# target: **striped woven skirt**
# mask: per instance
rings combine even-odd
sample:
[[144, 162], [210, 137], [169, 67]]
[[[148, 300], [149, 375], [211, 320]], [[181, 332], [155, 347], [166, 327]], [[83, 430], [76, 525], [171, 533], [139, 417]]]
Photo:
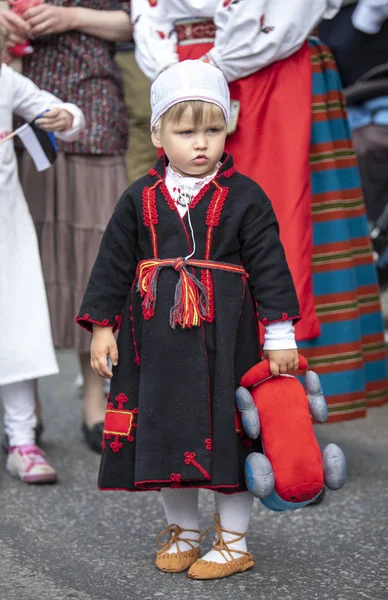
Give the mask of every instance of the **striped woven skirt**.
[[[241, 106], [238, 126], [235, 133], [227, 138], [226, 149], [232, 153], [237, 169], [256, 180], [269, 195], [280, 223], [280, 233], [298, 292], [303, 318], [296, 328], [298, 347], [308, 360], [310, 367], [319, 374], [329, 409], [329, 422], [341, 421], [365, 416], [367, 406], [378, 406], [388, 401], [387, 367], [379, 293], [357, 167], [350, 136], [340, 80], [335, 64], [327, 48], [316, 38], [312, 38], [297, 53], [250, 76], [230, 84], [231, 98], [240, 100]], [[201, 40], [204, 19], [187, 19], [176, 24], [180, 60], [199, 58], [212, 47], [211, 26], [206, 29], [207, 35]], [[311, 95], [313, 99], [313, 109], [311, 113]]]
[[313, 76], [313, 111], [310, 156], [312, 195], [313, 249], [312, 261], [313, 287], [316, 310], [321, 326], [321, 333], [318, 338], [298, 343], [300, 350], [308, 360], [310, 367], [319, 374], [329, 408], [329, 420], [333, 422], [365, 416], [367, 406], [380, 406], [388, 400], [386, 351], [377, 281], [355, 155], [353, 149], [346, 114], [346, 107], [336, 66], [328, 49], [315, 37], [309, 41]]

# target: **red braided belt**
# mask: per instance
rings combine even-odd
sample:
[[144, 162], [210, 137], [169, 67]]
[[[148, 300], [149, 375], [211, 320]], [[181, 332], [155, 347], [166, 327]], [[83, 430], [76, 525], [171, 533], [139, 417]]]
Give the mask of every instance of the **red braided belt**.
[[193, 18], [191, 19], [183, 19], [176, 21], [174, 25], [177, 33], [178, 43], [180, 45], [186, 45], [194, 43], [213, 43], [215, 38], [216, 31], [216, 27], [211, 18]]
[[136, 274], [138, 279], [137, 288], [143, 299], [142, 305], [143, 315], [147, 320], [154, 316], [157, 296], [157, 285], [160, 269], [167, 267], [174, 268], [180, 275], [175, 291], [174, 304], [170, 311], [170, 327], [175, 328], [177, 324], [184, 328], [189, 328], [193, 326], [198, 326], [208, 317], [209, 303], [208, 295], [204, 285], [194, 275], [188, 271], [187, 267], [198, 267], [204, 269], [220, 270], [248, 277], [248, 275], [243, 267], [236, 265], [214, 261], [178, 258], [174, 259], [152, 259], [139, 261]]

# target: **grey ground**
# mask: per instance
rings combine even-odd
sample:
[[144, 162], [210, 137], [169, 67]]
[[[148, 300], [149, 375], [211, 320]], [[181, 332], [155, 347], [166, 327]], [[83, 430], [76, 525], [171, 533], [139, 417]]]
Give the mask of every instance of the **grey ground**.
[[[256, 566], [251, 572], [212, 582], [190, 581], [184, 574], [174, 575], [159, 573], [153, 565], [156, 533], [165, 527], [157, 493], [130, 494], [123, 492], [97, 492], [95, 480], [100, 458], [85, 447], [80, 431], [80, 403], [73, 385], [77, 367], [73, 353], [59, 354], [61, 375], [43, 380], [41, 387], [46, 427], [44, 446], [60, 474], [60, 483], [55, 486], [32, 487], [11, 478], [4, 472], [5, 458], [0, 456], [0, 600], [152, 600], [160, 598], [175, 600], [251, 599], [260, 600], [388, 600], [388, 507], [387, 494], [388, 472], [388, 406], [370, 411], [367, 419], [317, 428], [321, 444], [332, 441], [342, 445], [348, 460], [349, 481], [342, 491], [328, 493], [324, 503], [319, 506], [281, 515], [270, 512], [256, 502], [248, 546], [256, 558]], [[211, 494], [202, 493], [202, 527], [211, 526], [213, 507]]]

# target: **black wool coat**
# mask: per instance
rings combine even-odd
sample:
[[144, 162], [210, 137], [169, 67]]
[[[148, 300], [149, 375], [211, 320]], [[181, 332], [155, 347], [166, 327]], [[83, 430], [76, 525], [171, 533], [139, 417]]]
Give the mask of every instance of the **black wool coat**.
[[131, 185], [122, 196], [106, 229], [77, 320], [80, 325], [91, 331], [93, 323], [120, 328], [118, 336], [119, 362], [114, 368], [104, 427], [103, 452], [99, 476], [99, 488], [104, 489], [149, 490], [164, 487], [203, 487], [227, 493], [245, 490], [244, 461], [249, 452], [260, 450], [260, 442], [253, 442], [244, 437], [236, 414], [234, 394], [242, 375], [258, 361], [260, 349], [257, 316], [264, 323], [299, 318], [298, 301], [278, 233], [278, 225], [270, 202], [262, 190], [253, 180], [235, 171], [231, 155], [225, 155], [216, 177], [193, 199], [189, 209], [196, 242], [195, 260], [205, 259], [244, 267], [246, 275], [218, 270], [187, 267], [206, 288], [209, 308], [207, 317], [197, 326], [186, 328], [169, 326], [169, 317], [180, 273], [171, 267], [160, 269], [157, 285], [157, 295], [153, 317], [143, 312], [141, 295], [137, 289], [137, 266], [140, 261], [153, 258], [172, 259], [189, 255], [193, 249], [187, 214], [181, 218], [164, 182], [166, 157], [162, 157], [148, 174]]

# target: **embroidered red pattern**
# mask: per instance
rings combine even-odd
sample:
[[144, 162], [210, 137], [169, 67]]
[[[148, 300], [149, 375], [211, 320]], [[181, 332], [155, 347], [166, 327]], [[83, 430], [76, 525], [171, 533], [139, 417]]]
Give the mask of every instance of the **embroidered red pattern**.
[[150, 228], [152, 249], [153, 254], [155, 258], [158, 256], [157, 242], [157, 238], [155, 226], [158, 224], [158, 215], [156, 207], [156, 193], [155, 189], [160, 182], [160, 180], [151, 187], [146, 186], [143, 190], [142, 194], [143, 214], [143, 221], [145, 226]]
[[210, 183], [204, 185], [198, 193], [193, 199], [190, 205], [190, 210], [192, 210], [200, 201], [209, 190], [210, 188]]
[[96, 324], [102, 327], [113, 327], [113, 333], [120, 328], [122, 320], [122, 315], [116, 315], [114, 319], [115, 323], [110, 322], [107, 318], [102, 321], [91, 319], [89, 313], [85, 313], [82, 317], [76, 317], [75, 319], [78, 324], [80, 324], [83, 328], [88, 329], [87, 326], [82, 322], [85, 321], [88, 323]]
[[[208, 226], [205, 253], [205, 260], [210, 260], [212, 242], [213, 230], [214, 227], [218, 226], [223, 208], [229, 191], [227, 187], [221, 187], [214, 179], [212, 182], [216, 188], [211, 201], [210, 201], [206, 217], [206, 225]], [[208, 315], [206, 319], [209, 323], [214, 322], [215, 314], [214, 286], [212, 272], [208, 269], [203, 269], [201, 272], [201, 283], [205, 286], [208, 299]]]
[[[131, 302], [129, 310], [130, 314], [130, 319], [132, 335], [134, 349], [135, 355], [135, 364], [140, 367], [140, 357], [138, 351], [136, 337], [134, 324], [133, 311], [132, 304], [132, 300], [131, 298]], [[133, 298], [134, 291], [135, 285], [135, 280], [132, 285], [132, 298]]]
[[184, 453], [185, 459], [185, 464], [190, 465], [188, 464], [193, 464], [202, 474], [205, 478], [207, 480], [211, 480], [210, 476], [207, 472], [196, 460], [196, 456], [197, 456], [195, 452], [188, 452], [188, 451]]
[[274, 26], [265, 26], [265, 14], [261, 15], [259, 22], [259, 33], [263, 33], [267, 34], [274, 30]]
[[236, 171], [235, 167], [232, 167], [230, 168], [224, 172], [221, 172], [219, 176], [222, 177], [228, 178], [232, 177], [232, 175], [236, 173]]
[[181, 484], [181, 474], [179, 473], [171, 473], [170, 478], [171, 484], [171, 488], [179, 488]]
[[130, 410], [125, 410], [122, 406], [128, 402], [128, 397], [123, 393], [119, 393], [115, 399], [119, 407], [114, 408], [112, 402], [108, 401], [105, 417], [103, 435], [103, 448], [106, 448], [106, 440], [114, 439], [109, 444], [113, 452], [117, 452], [124, 446], [120, 439], [121, 438], [125, 438], [130, 442], [134, 442], [133, 429], [137, 427], [135, 420], [135, 416], [138, 412], [137, 408]]
[[207, 40], [214, 40], [216, 33], [216, 26], [212, 20], [199, 18], [197, 19], [187, 19], [175, 24], [175, 28], [178, 40], [178, 44], [189, 41], [194, 41], [199, 42]]
[[215, 315], [214, 287], [213, 279], [211, 271], [208, 269], [201, 269], [201, 283], [205, 286], [208, 300], [208, 313], [206, 319], [206, 321], [210, 323], [214, 321]]
[[171, 196], [165, 183], [164, 182], [160, 185], [160, 189], [167, 203], [171, 210], [176, 210], [176, 206]]
[[210, 438], [206, 439], [205, 440], [205, 449], [211, 451], [212, 449], [212, 439]]

